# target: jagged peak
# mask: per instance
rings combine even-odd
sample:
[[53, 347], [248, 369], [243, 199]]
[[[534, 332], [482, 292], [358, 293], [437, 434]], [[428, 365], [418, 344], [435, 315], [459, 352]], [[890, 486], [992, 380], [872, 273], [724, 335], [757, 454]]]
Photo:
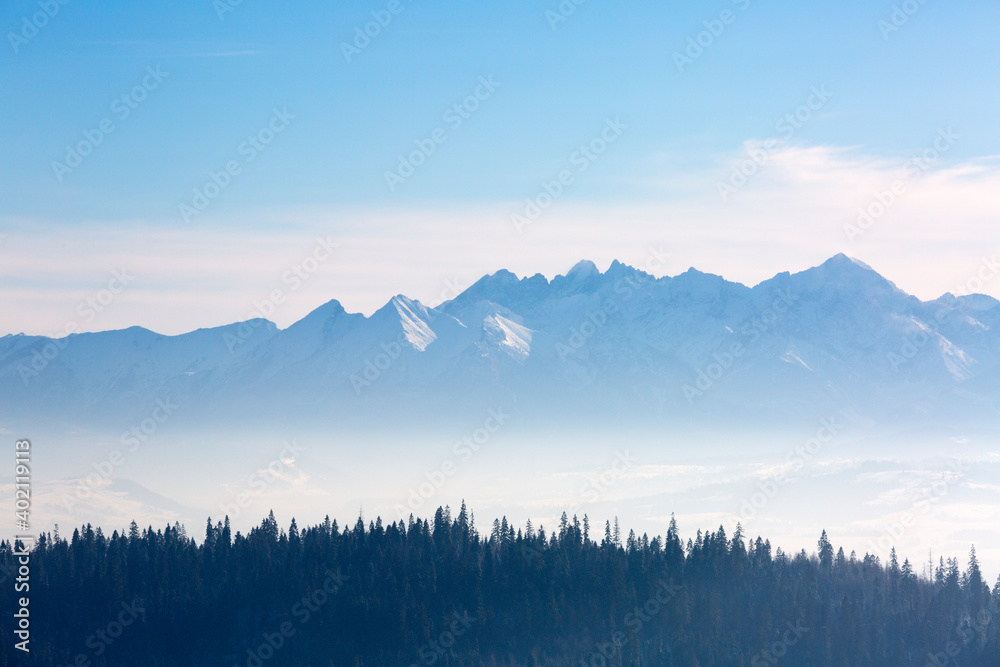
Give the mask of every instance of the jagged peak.
[[818, 266], [806, 270], [795, 276], [818, 276], [824, 283], [853, 284], [886, 287], [893, 291], [903, 293], [896, 285], [887, 279], [863, 261], [850, 257], [843, 253], [838, 253]]
[[420, 302], [419, 300], [413, 299], [402, 294], [396, 294], [386, 305], [383, 309], [395, 309], [395, 311], [400, 317], [407, 318], [423, 319], [427, 317], [428, 313], [431, 309]]
[[873, 273], [877, 273], [871, 266], [859, 259], [851, 257], [843, 253], [838, 253], [824, 262], [820, 267], [824, 267], [829, 269], [836, 268], [845, 268], [850, 269], [854, 267], [858, 267], [865, 270]]
[[517, 281], [518, 277], [512, 272], [506, 269], [499, 269], [488, 277], [495, 279], [504, 280], [511, 281], [509, 280]]
[[399, 324], [406, 339], [415, 350], [423, 351], [436, 339], [437, 335], [426, 320], [428, 313], [428, 309], [418, 301], [397, 293], [376, 315], [384, 311], [389, 312], [395, 312]]
[[402, 294], [397, 294], [390, 299], [389, 303], [397, 307], [413, 308], [421, 309], [425, 307], [417, 300]]
[[335, 299], [331, 300], [314, 309], [301, 320], [312, 319], [325, 319], [329, 317], [340, 315], [346, 312], [339, 300]]
[[520, 282], [517, 276], [507, 269], [500, 269], [492, 274], [488, 274], [483, 276], [465, 290], [458, 296], [461, 296], [467, 293], [478, 294], [486, 293], [491, 294], [499, 289], [503, 289], [516, 284]]
[[335, 299], [332, 299], [316, 308], [310, 313], [321, 312], [346, 312], [339, 300]]
[[576, 263], [567, 273], [565, 277], [571, 280], [584, 280], [596, 276], [601, 275], [601, 273], [596, 265], [593, 261], [584, 259]]
[[711, 273], [701, 271], [693, 267], [689, 267], [686, 271], [676, 276], [676, 279], [691, 281], [696, 280], [707, 280], [714, 283], [719, 282], [727, 283], [728, 281], [723, 276]]
[[335, 299], [331, 300], [319, 306], [311, 311], [305, 316], [288, 327], [285, 331], [303, 331], [315, 326], [320, 326], [328, 321], [332, 319], [337, 319], [346, 314], [345, 310], [341, 303]]
[[491, 274], [487, 274], [475, 282], [472, 287], [484, 285], [507, 285], [519, 282], [517, 275], [510, 271], [502, 268]]

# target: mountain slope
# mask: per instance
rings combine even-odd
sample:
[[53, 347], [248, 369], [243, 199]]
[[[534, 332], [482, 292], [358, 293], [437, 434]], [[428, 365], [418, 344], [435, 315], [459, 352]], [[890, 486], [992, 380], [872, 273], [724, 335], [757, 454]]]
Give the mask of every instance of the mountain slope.
[[146, 417], [160, 399], [180, 404], [177, 421], [192, 427], [289, 423], [344, 429], [407, 428], [484, 414], [488, 408], [503, 407], [524, 425], [657, 429], [706, 424], [725, 429], [774, 426], [836, 414], [897, 430], [919, 424], [945, 428], [958, 424], [993, 427], [1000, 400], [1000, 384], [993, 380], [1000, 365], [1000, 302], [982, 295], [951, 296], [926, 303], [906, 294], [865, 264], [840, 255], [798, 274], [782, 273], [752, 288], [692, 269], [678, 276], [657, 278], [615, 261], [605, 273], [586, 260], [550, 281], [540, 275], [520, 279], [506, 270], [485, 276], [453, 300], [431, 308], [399, 294], [369, 317], [347, 313], [338, 301], [330, 301], [284, 331], [263, 319], [165, 337], [140, 328], [74, 335], [58, 340], [22, 335], [0, 337], [0, 427], [16, 432], [41, 422], [112, 433]]

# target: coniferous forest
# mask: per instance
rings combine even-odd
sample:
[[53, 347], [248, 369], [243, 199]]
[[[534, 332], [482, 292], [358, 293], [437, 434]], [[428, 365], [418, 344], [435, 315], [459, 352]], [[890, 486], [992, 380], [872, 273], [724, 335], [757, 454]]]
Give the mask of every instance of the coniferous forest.
[[342, 527], [328, 519], [317, 526], [280, 528], [272, 514], [246, 535], [230, 531], [229, 522], [208, 523], [203, 540], [196, 540], [179, 525], [105, 533], [88, 525], [65, 535], [43, 534], [31, 553], [30, 593], [14, 593], [17, 545], [0, 544], [3, 609], [15, 609], [15, 595], [30, 595], [31, 631], [30, 658], [14, 650], [11, 623], [2, 623], [0, 665], [75, 666], [254, 666], [534, 665], [813, 666], [1000, 665], [1000, 580], [991, 590], [972, 550], [967, 562], [938, 560], [930, 577], [917, 573], [912, 562], [843, 553], [823, 533], [813, 553], [784, 554], [763, 539], [717, 529], [683, 540], [674, 521], [664, 537], [620, 535], [616, 522], [593, 527], [587, 518], [565, 517], [554, 530], [528, 525], [516, 528], [503, 518], [481, 533], [464, 505], [457, 514], [440, 507], [432, 518], [386, 524], [380, 519]]

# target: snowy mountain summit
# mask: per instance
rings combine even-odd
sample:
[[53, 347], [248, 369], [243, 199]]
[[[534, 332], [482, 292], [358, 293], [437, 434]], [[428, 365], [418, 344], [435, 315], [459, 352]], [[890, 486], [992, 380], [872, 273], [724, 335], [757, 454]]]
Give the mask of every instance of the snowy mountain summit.
[[263, 318], [171, 337], [138, 328], [53, 338], [11, 334], [0, 339], [0, 427], [16, 430], [40, 418], [66, 427], [113, 431], [146, 415], [162, 400], [178, 406], [177, 420], [197, 427], [263, 423], [308, 423], [322, 428], [363, 429], [390, 422], [396, 426], [474, 418], [500, 406], [522, 424], [649, 428], [780, 424], [838, 414], [889, 428], [966, 424], [994, 427], [1000, 393], [1000, 302], [984, 295], [946, 295], [927, 303], [907, 294], [860, 261], [839, 254], [819, 266], [794, 274], [782, 273], [751, 288], [691, 269], [677, 276], [657, 278], [616, 261], [603, 274], [593, 262], [583, 261], [550, 281], [541, 275], [519, 278], [505, 269], [484, 277], [450, 301], [431, 307], [399, 294], [369, 317], [349, 312], [332, 300], [284, 330]]

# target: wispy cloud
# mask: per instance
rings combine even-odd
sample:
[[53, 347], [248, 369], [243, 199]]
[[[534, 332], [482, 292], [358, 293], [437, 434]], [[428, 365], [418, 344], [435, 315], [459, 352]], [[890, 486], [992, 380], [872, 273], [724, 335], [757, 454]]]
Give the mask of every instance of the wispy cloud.
[[[661, 273], [675, 275], [691, 266], [751, 285], [782, 271], [806, 269], [841, 251], [862, 260], [907, 291], [928, 300], [963, 285], [1000, 246], [989, 246], [1000, 211], [1000, 160], [994, 157], [942, 163], [922, 172], [860, 238], [848, 240], [844, 227], [856, 223], [859, 210], [907, 174], [906, 158], [865, 155], [857, 149], [832, 146], [780, 146], [756, 175], [725, 204], [715, 190], [740, 154], [719, 157], [712, 165], [677, 176], [684, 184], [682, 191], [656, 185], [674, 177], [668, 164], [660, 164], [661, 175], [645, 185], [648, 195], [625, 202], [596, 204], [563, 197], [519, 235], [509, 219], [522, 203], [516, 200], [469, 205], [448, 204], [401, 207], [297, 208], [223, 217], [208, 211], [197, 228], [178, 229], [172, 220], [62, 225], [55, 221], [0, 219], [0, 229], [9, 236], [0, 248], [0, 303], [9, 331], [55, 331], [72, 314], [88, 284], [98, 285], [112, 268], [143, 266], [142, 276], [103, 318], [100, 329], [140, 324], [168, 334], [244, 319], [252, 306], [320, 236], [336, 238], [344, 250], [305, 283], [274, 318], [284, 327], [334, 297], [350, 310], [371, 313], [400, 291], [430, 304], [438, 303], [447, 281], [464, 285], [504, 267], [520, 275], [561, 274], [583, 257], [594, 260], [603, 270], [614, 258], [641, 267], [652, 247], [663, 247], [672, 257]], [[983, 284], [980, 291], [1000, 297], [1000, 279]]]

